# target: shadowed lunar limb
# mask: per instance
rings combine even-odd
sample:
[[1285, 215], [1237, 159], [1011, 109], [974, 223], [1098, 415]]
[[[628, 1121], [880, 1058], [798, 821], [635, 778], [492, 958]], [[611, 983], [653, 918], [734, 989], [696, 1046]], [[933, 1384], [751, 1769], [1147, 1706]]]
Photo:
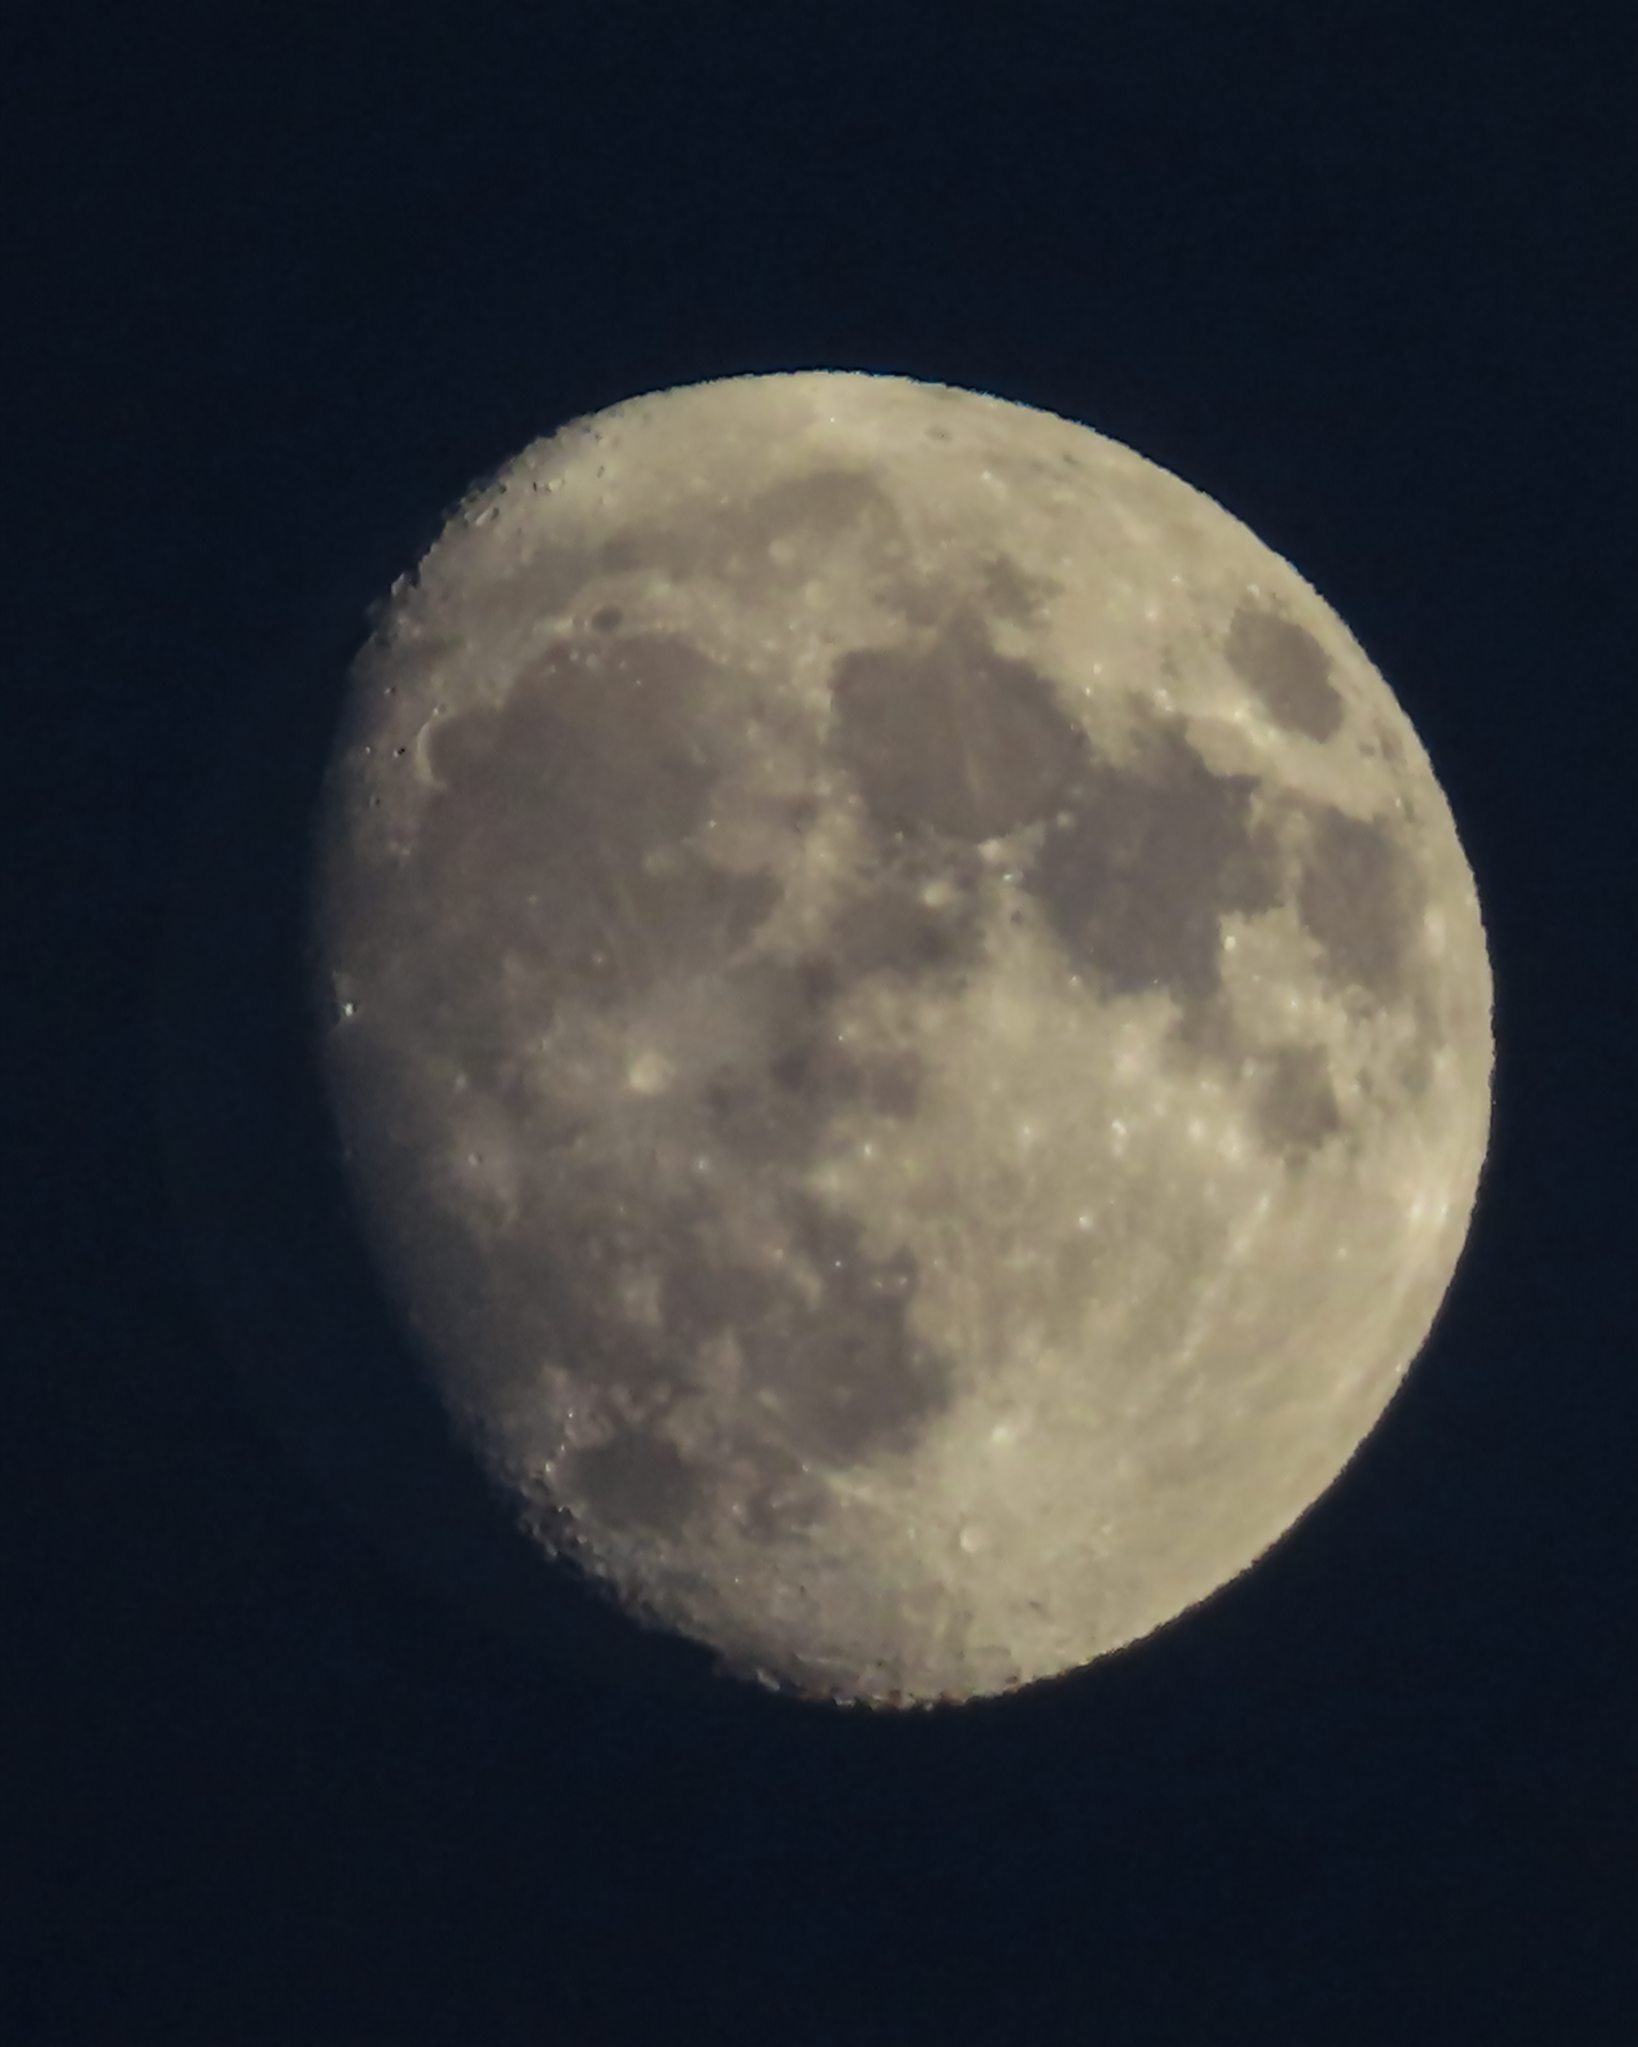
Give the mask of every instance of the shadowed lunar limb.
[[1465, 1236], [1488, 1128], [1489, 978], [1473, 883], [1433, 773], [1389, 690], [1318, 595], [1224, 512], [1130, 452], [1045, 414], [898, 379], [818, 375], [741, 379], [635, 401], [529, 451], [469, 503], [378, 622], [331, 769], [315, 915], [327, 1070], [362, 1215], [449, 1409], [547, 1553], [573, 1556], [637, 1611], [784, 1687], [876, 1701], [972, 1696], [1073, 1667], [1158, 1627], [1250, 1564], [1319, 1497], [1367, 1434], [1429, 1331]]

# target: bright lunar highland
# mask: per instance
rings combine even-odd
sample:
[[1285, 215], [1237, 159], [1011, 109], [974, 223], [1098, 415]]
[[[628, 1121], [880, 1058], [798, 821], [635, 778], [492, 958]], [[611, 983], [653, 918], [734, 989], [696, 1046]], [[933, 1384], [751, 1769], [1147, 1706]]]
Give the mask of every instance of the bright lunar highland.
[[882, 375], [808, 373], [735, 378], [631, 400], [531, 447], [471, 497], [384, 608], [356, 667], [324, 798], [313, 922], [327, 1083], [373, 1251], [456, 1424], [543, 1548], [609, 1586], [635, 1615], [712, 1647], [728, 1669], [810, 1695], [898, 1703], [989, 1694], [1083, 1664], [1158, 1627], [1248, 1567], [1330, 1486], [1383, 1411], [1433, 1325], [1467, 1233], [1488, 1136], [1491, 982], [1474, 884], [1446, 802], [1408, 718], [1345, 626], [1290, 566], [1193, 487], [1087, 428], [999, 399]]

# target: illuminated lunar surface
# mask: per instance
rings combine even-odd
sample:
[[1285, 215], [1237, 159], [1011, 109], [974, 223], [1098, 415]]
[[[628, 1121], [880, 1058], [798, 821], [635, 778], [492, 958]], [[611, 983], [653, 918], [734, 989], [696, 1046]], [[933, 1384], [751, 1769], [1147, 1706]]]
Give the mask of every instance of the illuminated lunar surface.
[[1158, 1627], [1246, 1568], [1328, 1487], [1374, 1424], [1430, 1331], [1467, 1232], [1486, 1143], [1491, 1063], [1489, 970], [1474, 887], [1448, 808], [1407, 717], [1349, 632], [1307, 583], [1216, 504], [1085, 427], [987, 397], [887, 377], [817, 373], [734, 379], [633, 400], [532, 447], [470, 499], [388, 605], [358, 665], [326, 792], [315, 925], [329, 1087], [375, 1254], [453, 1417], [542, 1546], [608, 1584], [637, 1616], [713, 1647], [727, 1668], [814, 1695], [903, 1702], [989, 1693], [1085, 1663]]

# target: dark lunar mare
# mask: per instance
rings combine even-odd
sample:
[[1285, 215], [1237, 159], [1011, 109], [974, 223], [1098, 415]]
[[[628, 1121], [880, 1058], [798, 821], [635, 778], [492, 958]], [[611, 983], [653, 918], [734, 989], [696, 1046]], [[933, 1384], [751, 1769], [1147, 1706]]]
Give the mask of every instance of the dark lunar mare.
[[[1179, 1039], [1233, 1067], [1254, 1059], [1253, 1122], [1267, 1148], [1296, 1166], [1343, 1128], [1325, 1048], [1299, 1044], [1254, 1049], [1238, 1040], [1220, 1004], [1223, 917], [1266, 913], [1295, 896], [1300, 923], [1318, 946], [1326, 978], [1390, 1003], [1413, 997], [1406, 975], [1424, 902], [1419, 875], [1389, 828], [1322, 807], [1297, 805], [1305, 828], [1295, 863], [1257, 807], [1258, 777], [1214, 774], [1187, 740], [1181, 721], [1155, 710], [1142, 677], [1127, 685], [1140, 743], [1130, 761], [1104, 759], [1059, 708], [1050, 683], [1026, 663], [998, 655], [980, 618], [957, 611], [931, 643], [843, 655], [834, 671], [835, 749], [852, 774], [879, 836], [938, 848], [938, 857], [1034, 825], [1045, 825], [1040, 850], [1022, 877], [1092, 1000], [1162, 990], [1180, 1004]], [[1227, 658], [1281, 723], [1321, 743], [1341, 730], [1343, 701], [1328, 679], [1331, 662], [1310, 634], [1279, 616], [1242, 606], [1228, 635]]]
[[[558, 1473], [565, 1508], [588, 1526], [679, 1535], [728, 1490], [736, 1494], [748, 1533], [771, 1536], [812, 1526], [828, 1496], [803, 1473], [838, 1468], [883, 1448], [905, 1448], [950, 1398], [949, 1371], [906, 1321], [918, 1278], [909, 1252], [872, 1257], [857, 1227], [793, 1190], [837, 1111], [858, 1104], [897, 1118], [913, 1113], [920, 1078], [914, 1056], [856, 1058], [838, 1045], [829, 1012], [864, 976], [951, 971], [975, 946], [971, 861], [928, 863], [925, 852], [883, 833], [865, 887], [847, 899], [820, 951], [791, 965], [746, 956], [746, 942], [777, 899], [771, 876], [723, 874], [689, 844], [711, 814], [726, 677], [690, 645], [604, 619], [550, 651], [497, 704], [452, 717], [431, 746], [435, 784], [402, 866], [374, 878], [359, 871], [336, 898], [330, 944], [367, 992], [363, 1021], [334, 1044], [363, 1126], [400, 1135], [392, 1157], [377, 1135], [373, 1171], [410, 1214], [418, 1274], [473, 1331], [449, 1388], [475, 1417], [498, 1416], [507, 1453], [524, 1462], [546, 1369], [567, 1373], [590, 1441]], [[720, 979], [752, 1026], [753, 1056], [723, 1059], [699, 1098], [700, 1142], [762, 1177], [768, 1207], [821, 1287], [814, 1299], [796, 1278], [747, 1267], [712, 1238], [710, 1182], [676, 1206], [656, 1195], [637, 1161], [623, 1173], [595, 1163], [598, 1136], [622, 1111], [614, 1101], [544, 1105], [529, 1083], [528, 1031], [549, 1029], [561, 1007], [589, 1002], [611, 1017], [681, 975]], [[437, 1230], [438, 1196], [427, 1171], [453, 1154], [455, 1102], [440, 1094], [440, 1071], [499, 1113], [528, 1156], [516, 1214]], [[659, 1292], [653, 1328], [621, 1312], [622, 1275], [648, 1272]], [[738, 1363], [734, 1384], [699, 1398], [697, 1360], [726, 1341]], [[947, 909], [928, 909], [920, 888], [935, 870], [963, 884]], [[508, 976], [524, 971], [529, 989], [527, 1017], [508, 998]]]
[[1346, 715], [1342, 697], [1329, 679], [1333, 664], [1313, 636], [1290, 620], [1255, 606], [1241, 605], [1234, 614], [1224, 651], [1233, 671], [1252, 688], [1268, 713], [1283, 727], [1322, 744], [1341, 731]]
[[1388, 1005], [1414, 995], [1410, 968], [1425, 907], [1425, 884], [1410, 856], [1387, 823], [1356, 819], [1332, 808], [1315, 811], [1297, 896], [1301, 924], [1320, 948], [1328, 977], [1338, 986], [1360, 988]]
[[881, 832], [976, 844], [1044, 823], [1047, 833], [1027, 880], [1067, 955], [1103, 996], [1163, 989], [1187, 1005], [1207, 999], [1217, 988], [1222, 915], [1271, 909], [1281, 898], [1282, 865], [1272, 834], [1251, 822], [1255, 777], [1213, 775], [1182, 734], [1181, 725], [1149, 710], [1133, 677], [1144, 742], [1135, 761], [1118, 765], [1095, 754], [1084, 731], [1063, 715], [1050, 683], [1027, 664], [997, 655], [978, 619], [958, 615], [931, 646], [863, 652], [842, 657], [834, 680], [838, 750]]
[[1187, 1008], [1211, 998], [1219, 985], [1223, 915], [1233, 912], [1253, 914], [1276, 907], [1281, 895], [1282, 865], [1271, 834], [1252, 823], [1253, 777], [1212, 775], [1176, 725], [1156, 719], [1147, 727], [1145, 747], [1132, 766], [1091, 759], [1074, 779], [1062, 821], [1053, 820], [1031, 882], [1059, 939], [1101, 992], [1118, 996], [1162, 989]]

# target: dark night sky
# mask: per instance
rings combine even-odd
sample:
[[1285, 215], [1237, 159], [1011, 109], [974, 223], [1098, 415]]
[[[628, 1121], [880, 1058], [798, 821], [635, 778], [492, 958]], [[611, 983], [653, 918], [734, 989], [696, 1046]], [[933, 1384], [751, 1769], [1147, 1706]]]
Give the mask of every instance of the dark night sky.
[[[1633, 189], [1619, 9], [1368, 8], [1233, 3], [1213, 9], [902, 5], [160, 5], [13, 10], [5, 113], [9, 455], [0, 757], [6, 1068], [1, 1748], [5, 1846], [0, 2031], [9, 2042], [234, 2047], [954, 2042], [1293, 2047], [1574, 2047], [1638, 2039], [1638, 1743], [1630, 1189]], [[799, 365], [885, 369], [988, 389], [1087, 421], [1205, 488], [1295, 562], [1345, 617], [1402, 697], [1447, 789], [1481, 886], [1499, 989], [1497, 1128], [1470, 1253], [1410, 1386], [1337, 1488], [1265, 1565], [1183, 1624], [1079, 1677], [964, 1714], [902, 1722], [780, 1708], [757, 1697], [655, 1697], [543, 1665], [431, 1593], [313, 1485], [242, 1392], [172, 1221], [148, 1074], [156, 957], [182, 836], [234, 718], [339, 649], [469, 481], [561, 421], [648, 388]]]

